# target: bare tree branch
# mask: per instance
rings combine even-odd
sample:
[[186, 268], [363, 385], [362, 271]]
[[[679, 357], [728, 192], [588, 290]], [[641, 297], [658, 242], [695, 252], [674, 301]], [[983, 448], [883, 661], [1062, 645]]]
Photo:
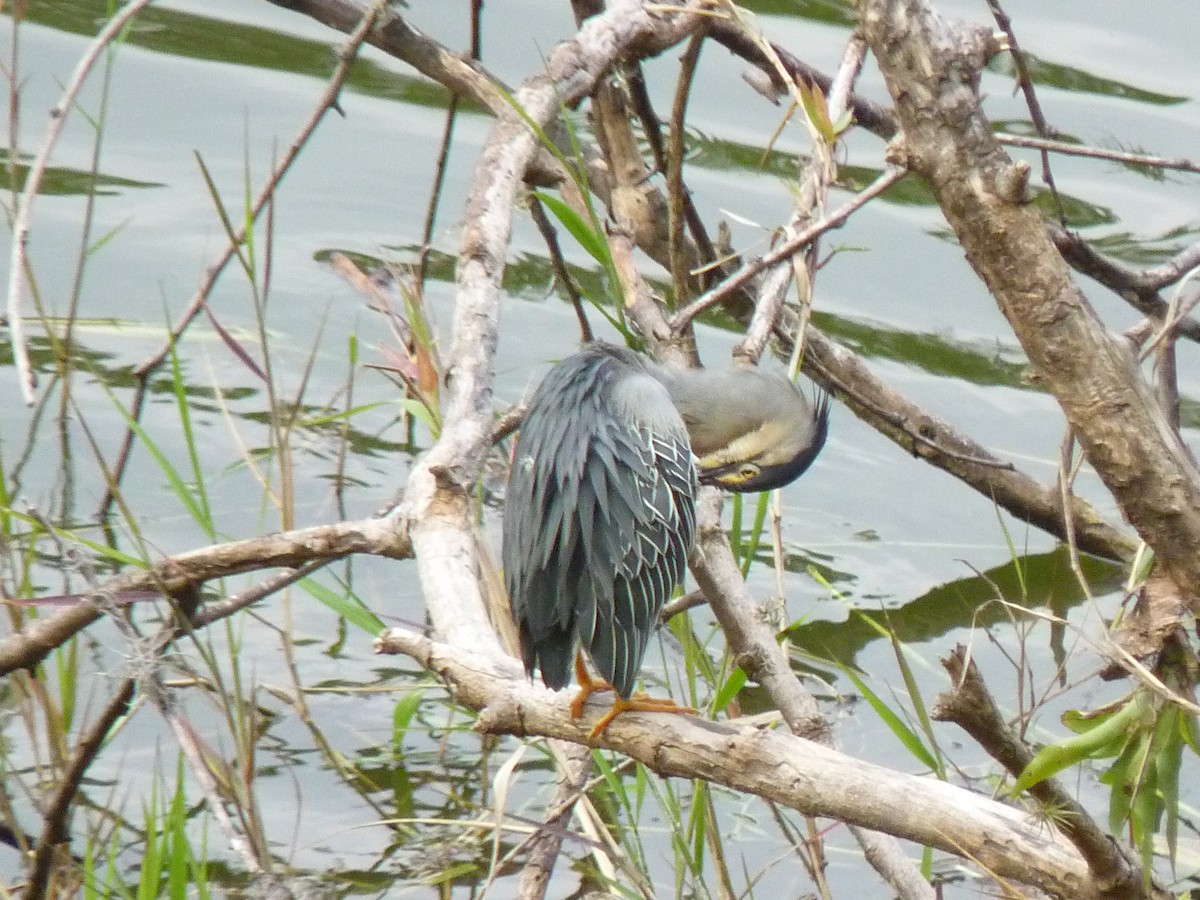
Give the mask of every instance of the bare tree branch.
[[[871, 372], [861, 359], [810, 324], [806, 330], [807, 349], [804, 360], [804, 372], [837, 395], [856, 415], [911, 454], [949, 472], [1015, 516], [1064, 539], [1067, 528], [1057, 485], [1043, 485], [962, 433], [950, 423], [931, 414], [904, 397]], [[1087, 500], [1074, 496], [1070, 499], [1073, 526], [1080, 548], [1089, 553], [1116, 560], [1131, 559], [1139, 544], [1133, 537], [1111, 524]]]
[[979, 71], [996, 48], [986, 28], [954, 28], [920, 0], [861, 0], [863, 31], [877, 58], [894, 99], [904, 134], [903, 159], [927, 179], [969, 260], [1000, 305], [1030, 359], [1060, 403], [1091, 464], [1119, 502], [1123, 511], [1194, 604], [1200, 589], [1200, 473], [1163, 418], [1128, 346], [1109, 333], [1073, 280], [1062, 258], [1047, 235], [1041, 214], [1024, 200], [1028, 166], [1013, 163], [1000, 149], [981, 110], [978, 89]]
[[[1015, 778], [1035, 756], [1005, 722], [994, 702], [981, 675], [963, 645], [959, 645], [942, 662], [952, 678], [952, 688], [940, 696], [931, 712], [933, 719], [957, 723]], [[1087, 860], [1106, 896], [1135, 898], [1141, 896], [1142, 876], [1109, 835], [1100, 829], [1084, 807], [1062, 788], [1055, 778], [1047, 778], [1031, 788], [1030, 794], [1051, 811], [1058, 828], [1076, 845]]]
[[[367, 553], [395, 558], [407, 558], [413, 554], [404, 519], [372, 519], [320, 526], [203, 548], [163, 559], [149, 569], [124, 573], [101, 583], [97, 589], [116, 596], [133, 591], [159, 590], [166, 596], [217, 578], [271, 568], [297, 568], [318, 560], [332, 560], [351, 553]], [[73, 635], [99, 618], [101, 613], [92, 604], [82, 603], [37, 621], [0, 641], [0, 676], [21, 668], [31, 668]]]

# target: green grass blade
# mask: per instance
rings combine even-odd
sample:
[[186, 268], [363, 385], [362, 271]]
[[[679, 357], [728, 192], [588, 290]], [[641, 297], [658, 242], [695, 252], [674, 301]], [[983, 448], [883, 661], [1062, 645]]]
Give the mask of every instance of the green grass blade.
[[747, 673], [740, 667], [736, 667], [729, 675], [720, 686], [713, 699], [711, 706], [713, 715], [724, 712], [748, 681]]
[[842, 672], [848, 677], [880, 718], [909, 752], [913, 756], [929, 769], [936, 772], [939, 764], [933, 753], [926, 748], [917, 734], [894, 712], [847, 666], [837, 663]]
[[378, 634], [385, 629], [384, 623], [357, 598], [352, 595], [337, 592], [310, 578], [300, 580], [299, 585], [313, 597], [347, 621], [373, 636]]
[[109, 397], [129, 428], [138, 438], [166, 478], [172, 492], [181, 503], [195, 522], [211, 537], [215, 538], [216, 530], [207, 505], [199, 502], [195, 494], [166, 455], [139, 422], [134, 419], [119, 401], [113, 391], [106, 391]]
[[612, 265], [611, 253], [605, 236], [598, 232], [571, 207], [558, 197], [544, 192], [533, 192], [539, 201], [545, 205], [581, 246], [596, 262], [606, 267]]
[[[147, 561], [122, 552], [108, 545], [99, 543], [88, 538], [77, 532], [66, 529], [54, 528], [53, 533], [65, 543], [76, 543], [84, 546], [91, 550], [98, 556], [123, 566], [129, 566], [144, 570], [149, 569], [150, 565]], [[25, 522], [39, 531], [43, 528], [43, 522], [20, 512], [9, 510], [10, 515], [14, 518]]]
[[187, 817], [187, 805], [184, 791], [185, 779], [182, 753], [180, 754], [177, 768], [176, 785], [166, 816], [164, 831], [169, 843], [169, 851], [167, 863], [167, 895], [173, 900], [187, 900], [190, 876], [192, 855], [186, 833]]
[[170, 350], [169, 359], [171, 371], [172, 387], [191, 470], [197, 506], [202, 512], [201, 524], [210, 540], [216, 540], [216, 532], [213, 526], [213, 517], [205, 486], [196, 437], [191, 417], [191, 409], [187, 396], [175, 339], [171, 340], [169, 346]]
[[419, 688], [406, 691], [396, 704], [393, 711], [393, 727], [392, 738], [393, 752], [400, 757], [405, 737], [412, 721], [424, 698], [424, 689]]
[[894, 628], [888, 627], [887, 634], [910, 701], [922, 730], [937, 761], [934, 771], [939, 779], [946, 780], [945, 762], [941, 754], [932, 723], [902, 645], [895, 635]]

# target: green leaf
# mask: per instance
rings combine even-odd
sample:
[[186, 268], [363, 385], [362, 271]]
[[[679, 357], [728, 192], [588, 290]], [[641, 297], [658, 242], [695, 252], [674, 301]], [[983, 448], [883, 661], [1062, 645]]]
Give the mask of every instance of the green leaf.
[[1128, 699], [1128, 695], [1095, 710], [1082, 711], [1074, 710], [1068, 710], [1061, 717], [1062, 724], [1076, 734], [1083, 734], [1102, 724], [1124, 709]]
[[428, 877], [424, 883], [431, 885], [446, 885], [457, 879], [468, 879], [472, 882], [477, 881], [480, 873], [478, 864], [471, 862], [459, 862], [450, 865], [438, 874]]
[[1129, 735], [1117, 759], [1101, 778], [1100, 782], [1111, 787], [1110, 798], [1109, 829], [1115, 833], [1119, 831], [1124, 823], [1130, 820], [1139, 784], [1151, 745], [1151, 734], [1141, 731]]
[[1159, 794], [1166, 817], [1165, 835], [1170, 862], [1174, 870], [1177, 855], [1179, 816], [1179, 779], [1184, 745], [1183, 732], [1185, 728], [1182, 721], [1189, 715], [1171, 703], [1164, 711], [1160, 724], [1169, 717], [1169, 722], [1157, 732], [1161, 737], [1161, 744], [1156, 750], [1157, 755], [1155, 762], [1158, 773]]
[[1145, 742], [1145, 755], [1139, 757], [1139, 765], [1136, 782], [1132, 786], [1133, 797], [1130, 809], [1130, 824], [1134, 845], [1140, 849], [1144, 865], [1150, 865], [1153, 855], [1153, 845], [1158, 809], [1158, 784], [1156, 760], [1150, 753], [1152, 742], [1147, 734]]
[[1195, 754], [1200, 756], [1200, 724], [1198, 724], [1196, 715], [1190, 712], [1184, 711], [1180, 717], [1180, 727], [1182, 734], [1184, 740]]
[[604, 267], [610, 266], [612, 262], [606, 236], [600, 233], [571, 207], [558, 197], [542, 192], [533, 192], [539, 201], [543, 203], [589, 255]]
[[1012, 790], [1015, 795], [1071, 766], [1087, 759], [1120, 754], [1130, 735], [1136, 733], [1150, 707], [1148, 697], [1143, 690], [1132, 695], [1121, 710], [1084, 733], [1048, 745], [1038, 752], [1018, 778]]
[[318, 427], [347, 420], [359, 414], [387, 405], [390, 401], [376, 401], [355, 406], [344, 410], [318, 415], [303, 418], [300, 423], [309, 428]]
[[374, 636], [385, 629], [384, 623], [359, 600], [346, 594], [337, 592], [316, 581], [307, 578], [300, 581], [299, 585], [312, 596], [347, 621]]
[[405, 692], [395, 706], [393, 712], [393, 731], [392, 740], [394, 752], [399, 755], [407, 731], [423, 699], [424, 689], [418, 688]]
[[439, 432], [439, 426], [436, 418], [426, 405], [418, 399], [410, 397], [406, 397], [398, 400], [403, 409], [427, 427], [432, 434], [437, 436]]
[[806, 116], [816, 132], [826, 144], [832, 145], [836, 142], [837, 136], [830, 120], [827, 104], [823, 91], [816, 85], [805, 80], [799, 80], [798, 87], [802, 104]]
[[748, 679], [746, 672], [742, 668], [736, 667], [720, 686], [712, 702], [712, 711], [714, 715], [725, 710], [745, 685]]
[[1124, 788], [1127, 782], [1133, 742], [1129, 741], [1125, 750], [1101, 777], [1100, 782], [1110, 787], [1109, 828], [1115, 833], [1119, 833], [1121, 824], [1127, 819], [1132, 798]]

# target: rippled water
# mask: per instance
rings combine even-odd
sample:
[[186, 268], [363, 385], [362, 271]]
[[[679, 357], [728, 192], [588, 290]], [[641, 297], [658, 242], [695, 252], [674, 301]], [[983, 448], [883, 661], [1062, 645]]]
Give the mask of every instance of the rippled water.
[[[30, 503], [50, 519], [132, 554], [154, 557], [210, 544], [144, 441], [138, 444], [122, 491], [141, 532], [118, 520], [110, 536], [89, 525], [105, 491], [90, 443], [111, 464], [124, 431], [135, 366], [158, 348], [225, 240], [203, 167], [233, 221], [310, 112], [332, 67], [338, 34], [263, 1], [156, 3], [136, 24], [111, 66], [93, 224], [71, 353], [73, 410], [62, 416], [55, 358], [74, 282], [102, 95], [99, 79], [90, 82], [54, 156], [35, 212], [28, 250], [46, 322], [25, 307], [42, 406], [21, 404], [9, 343], [0, 344], [0, 464], [16, 509]], [[204, 481], [220, 540], [369, 514], [402, 487], [409, 462], [431, 439], [399, 424], [395, 387], [366, 364], [386, 362], [382, 321], [327, 263], [333, 250], [408, 265], [415, 261], [445, 120], [447, 92], [373, 49], [355, 64], [346, 92], [287, 177], [274, 208], [265, 332], [257, 331], [252, 290], [234, 266], [223, 275], [209, 303], [218, 325], [254, 354], [267, 342], [280, 395], [272, 399], [208, 319], [199, 319], [178, 350]], [[1062, 634], [1047, 627], [1015, 628], [994, 595], [1054, 610], [1084, 634], [1067, 666], [1074, 692], [1044, 709], [1031, 732], [1042, 740], [1061, 734], [1055, 713], [1108, 700], [1121, 689], [1091, 678], [1099, 662], [1086, 644], [1119, 601], [1120, 572], [1089, 563], [1096, 605], [1086, 602], [1053, 539], [997, 512], [990, 501], [905, 454], [838, 406], [828, 447], [808, 475], [785, 492], [786, 614], [798, 664], [822, 675], [821, 694], [842, 701], [856, 692], [827, 656], [861, 668], [887, 701], [901, 702], [894, 650], [868, 620], [888, 625], [911, 648], [926, 701], [945, 685], [935, 658], [968, 641], [1000, 694], [1016, 683], [1011, 660], [1027, 651], [1037, 691], [1051, 688]], [[286, 606], [276, 597], [213, 641], [219, 650], [238, 641], [245, 694], [263, 707], [255, 783], [274, 853], [300, 872], [327, 875], [341, 892], [419, 895], [448, 872], [454, 897], [478, 891], [492, 850], [459, 827], [485, 809], [491, 776], [515, 745], [505, 740], [485, 755], [467, 720], [411, 662], [373, 657], [369, 637], [297, 589]], [[1023, 354], [925, 192], [909, 182], [826, 239], [837, 252], [817, 278], [815, 320], [892, 385], [1044, 482], [1053, 482], [1064, 428], [1054, 400], [1023, 380]], [[1023, 1], [1007, 7], [1032, 66], [1045, 114], [1067, 139], [1170, 156], [1196, 155], [1200, 130], [1193, 5]], [[789, 176], [808, 139], [796, 123], [786, 128], [767, 167], [759, 160], [782, 115], [741, 82], [741, 63], [716, 46], [705, 50], [690, 117], [689, 185], [704, 220], [729, 219], [735, 246], [761, 252], [768, 228], [789, 217]], [[1156, 263], [1196, 240], [1196, 177], [1062, 157], [1053, 166], [1074, 227], [1130, 266]], [[514, 232], [498, 362], [500, 401], [510, 402], [576, 341], [574, 312], [555, 294], [542, 240], [523, 218]], [[41, 139], [49, 110], [104, 14], [104, 2], [33, 0], [19, 32], [21, 85], [17, 185]], [[483, 62], [516, 85], [573, 28], [567, 5], [512, 0], [486, 4]], [[153, 768], [174, 773], [175, 745], [153, 715], [134, 717], [94, 769], [88, 798], [133, 818]], [[491, 119], [468, 106], [457, 119], [426, 297], [443, 336], [453, 304], [453, 269], [466, 185]], [[836, 67], [852, 19], [846, 3], [748, 3], [772, 38], [827, 72]], [[811, 890], [759, 808], [720, 794], [733, 843], [760, 894]], [[340, 591], [344, 580], [383, 620], [421, 623], [424, 614], [413, 565], [358, 558], [321, 582]], [[295, 522], [284, 522], [263, 498], [255, 466], [275, 480], [278, 462], [266, 452], [271, 411], [303, 413], [294, 433]], [[867, 709], [830, 702], [844, 749], [911, 772], [920, 767]], [[156, 450], [186, 472], [188, 451], [169, 371], [155, 377], [141, 425]], [[1028, 113], [1003, 59], [983, 76], [989, 116], [1008, 131], [1029, 132]], [[467, 42], [465, 4], [413, 3], [401, 13], [451, 47]], [[840, 160], [845, 179], [860, 188], [881, 169], [882, 142], [855, 131]], [[676, 891], [661, 811], [648, 813], [643, 832], [659, 896]], [[296, 662], [314, 726], [277, 695], [292, 685], [274, 625], [290, 620], [300, 643]], [[514, 809], [537, 819], [553, 776], [547, 762], [528, 755]], [[26, 576], [40, 595], [81, 589], [48, 545]], [[87, 671], [119, 670], [121, 638], [100, 626], [80, 644]], [[411, 728], [394, 747], [393, 707], [414, 684], [429, 685]], [[1197, 426], [1195, 351], [1183, 348], [1180, 375], [1188, 440]], [[1112, 329], [1127, 328], [1139, 316], [1103, 288], [1083, 286]], [[647, 66], [655, 99], [669, 109], [677, 52]], [[40, 754], [10, 716], [5, 730], [12, 767], [28, 766]], [[866, 878], [853, 855], [833, 856], [835, 896]], [[319, 418], [343, 407], [355, 350], [354, 406], [376, 405], [343, 422]], [[701, 336], [706, 358], [719, 363], [734, 337], [710, 326]], [[766, 553], [749, 578], [759, 597], [776, 591]], [[1077, 489], [1118, 518], [1096, 478], [1083, 471]], [[945, 13], [986, 22], [985, 4], [939, 2]], [[212, 831], [221, 884], [242, 880]], [[24, 573], [10, 544], [4, 590], [17, 594]], [[563, 865], [551, 896], [574, 892], [582, 876]], [[319, 749], [326, 740], [359, 780], [350, 784]], [[975, 750], [962, 748], [961, 765], [973, 776], [988, 769]], [[589, 256], [567, 245], [567, 259], [597, 283]], [[885, 102], [879, 75], [869, 66], [860, 89]], [[233, 578], [211, 590], [234, 593], [253, 582]], [[516, 879], [501, 878], [491, 895], [511, 896]], [[27, 828], [38, 827], [25, 799], [17, 802]], [[939, 737], [949, 747], [965, 739], [946, 727]], [[16, 866], [10, 850], [0, 848], [0, 870]], [[225, 733], [215, 726], [211, 739], [228, 755]], [[712, 619], [700, 611], [694, 627], [707, 634]], [[390, 828], [380, 820], [421, 820]]]

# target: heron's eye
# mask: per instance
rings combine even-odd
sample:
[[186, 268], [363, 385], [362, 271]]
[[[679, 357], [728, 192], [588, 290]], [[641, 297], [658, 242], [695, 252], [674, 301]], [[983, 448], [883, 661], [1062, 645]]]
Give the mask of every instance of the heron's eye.
[[760, 474], [760, 468], [756, 465], [752, 463], [743, 463], [738, 470], [738, 479], [741, 481], [747, 481], [756, 477]]

